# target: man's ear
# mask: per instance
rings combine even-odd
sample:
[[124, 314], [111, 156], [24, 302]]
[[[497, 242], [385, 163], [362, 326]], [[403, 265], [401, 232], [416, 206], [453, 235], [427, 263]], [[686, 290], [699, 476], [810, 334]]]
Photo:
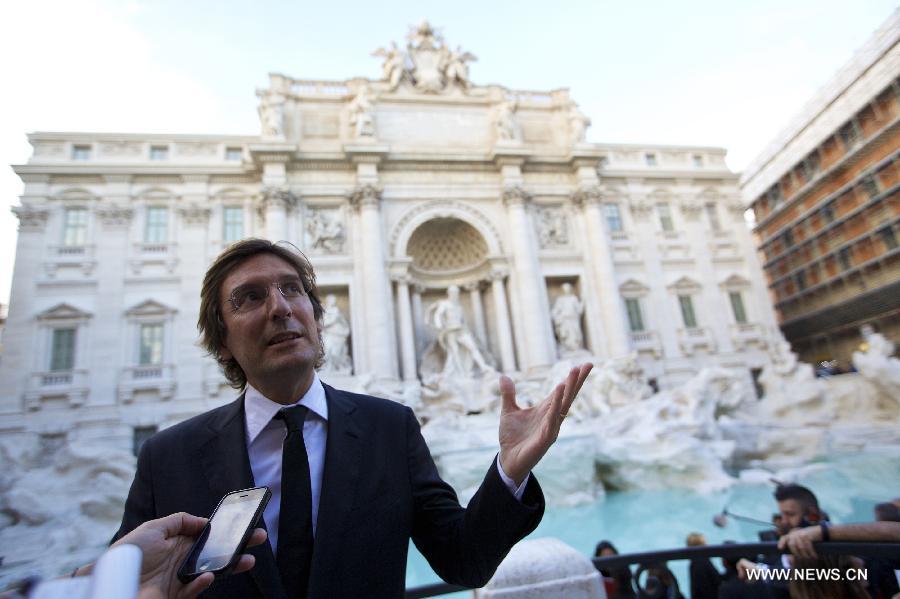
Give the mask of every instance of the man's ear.
[[227, 361], [233, 359], [233, 355], [224, 344], [219, 347], [219, 354], [222, 360]]

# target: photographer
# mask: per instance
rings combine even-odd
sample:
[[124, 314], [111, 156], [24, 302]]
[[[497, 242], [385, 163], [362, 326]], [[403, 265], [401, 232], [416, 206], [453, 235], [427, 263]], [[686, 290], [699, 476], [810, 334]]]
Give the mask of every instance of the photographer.
[[[209, 587], [214, 578], [212, 573], [205, 573], [185, 585], [178, 580], [176, 573], [195, 540], [205, 527], [207, 519], [181, 512], [146, 522], [118, 540], [112, 547], [127, 544], [136, 545], [142, 553], [138, 599], [193, 599]], [[245, 572], [254, 567], [255, 559], [253, 555], [243, 554], [233, 572]], [[266, 530], [257, 527], [248, 541], [247, 547], [258, 546], [266, 541]], [[71, 577], [92, 575], [94, 563], [76, 569]], [[28, 592], [24, 590], [0, 594], [0, 599], [12, 599]]]

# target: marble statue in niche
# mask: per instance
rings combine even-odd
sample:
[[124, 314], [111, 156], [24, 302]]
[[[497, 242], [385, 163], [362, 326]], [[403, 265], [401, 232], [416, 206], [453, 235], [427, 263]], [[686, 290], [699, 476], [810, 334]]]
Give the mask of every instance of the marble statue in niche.
[[558, 342], [559, 355], [565, 355], [584, 350], [584, 343], [581, 323], [581, 319], [584, 309], [584, 305], [580, 298], [574, 294], [573, 287], [570, 283], [563, 283], [562, 288], [562, 294], [555, 301], [551, 311], [551, 315]]
[[352, 364], [349, 353], [349, 346], [348, 342], [351, 330], [349, 323], [338, 305], [336, 295], [329, 294], [325, 297], [322, 321], [322, 333], [325, 350], [325, 361], [320, 371], [338, 374], [351, 374]]
[[474, 367], [481, 373], [492, 372], [493, 370], [478, 345], [473, 334], [466, 324], [464, 312], [459, 299], [459, 288], [452, 284], [448, 289], [446, 298], [437, 302], [430, 307], [426, 315], [426, 321], [436, 334], [437, 344], [444, 354], [443, 366], [439, 372], [444, 378], [453, 377], [471, 378]]

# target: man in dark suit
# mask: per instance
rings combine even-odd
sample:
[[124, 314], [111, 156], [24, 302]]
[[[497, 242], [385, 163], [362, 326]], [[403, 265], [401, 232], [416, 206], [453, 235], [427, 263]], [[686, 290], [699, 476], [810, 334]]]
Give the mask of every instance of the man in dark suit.
[[475, 587], [484, 586], [510, 548], [538, 525], [543, 512], [543, 495], [530, 472], [555, 440], [567, 412], [590, 371], [590, 363], [573, 369], [542, 404], [523, 410], [516, 405], [514, 384], [506, 377], [501, 377], [500, 451], [466, 510], [459, 506], [455, 493], [439, 476], [411, 409], [394, 402], [337, 390], [321, 383], [315, 372], [325, 352], [320, 340], [322, 310], [311, 265], [296, 250], [254, 238], [230, 246], [207, 271], [202, 288], [199, 327], [205, 348], [218, 360], [231, 384], [245, 391], [236, 401], [160, 432], [143, 445], [117, 539], [145, 521], [179, 511], [207, 516], [226, 492], [256, 485], [269, 486], [274, 494], [263, 516], [270, 541], [253, 550], [257, 564], [251, 572], [215, 581], [205, 596], [237, 598], [284, 598], [399, 597], [403, 594], [408, 544], [411, 537], [438, 574], [449, 582]]

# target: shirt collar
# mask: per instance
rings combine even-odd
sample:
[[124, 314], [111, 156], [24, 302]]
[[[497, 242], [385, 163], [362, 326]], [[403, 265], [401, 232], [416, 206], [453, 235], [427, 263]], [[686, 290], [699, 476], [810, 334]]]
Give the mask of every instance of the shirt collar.
[[[269, 423], [278, 411], [288, 406], [282, 405], [267, 398], [260, 392], [248, 384], [245, 393], [244, 408], [247, 427], [248, 445], [252, 443], [261, 432]], [[326, 421], [328, 420], [328, 410], [324, 387], [318, 377], [317, 373], [314, 372], [313, 380], [305, 395], [292, 405], [303, 405], [320, 418]]]

